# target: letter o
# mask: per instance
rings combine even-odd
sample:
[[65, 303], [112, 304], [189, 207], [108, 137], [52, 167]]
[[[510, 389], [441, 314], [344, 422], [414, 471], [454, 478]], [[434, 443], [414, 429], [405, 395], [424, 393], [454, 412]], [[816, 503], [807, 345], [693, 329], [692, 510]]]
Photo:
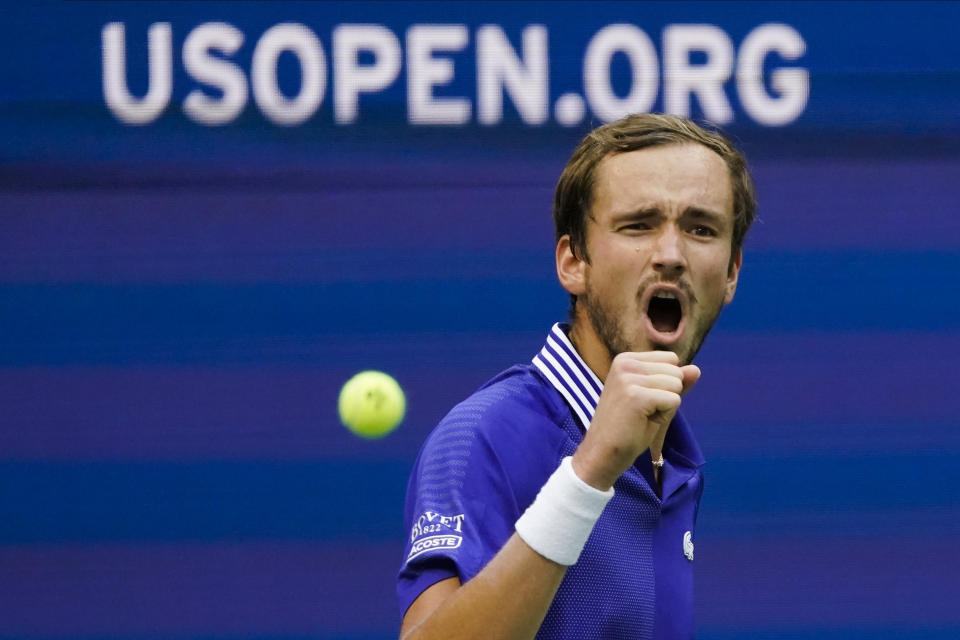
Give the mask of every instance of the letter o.
[[[629, 24], [613, 24], [602, 29], [594, 35], [587, 47], [584, 62], [584, 90], [593, 113], [607, 123], [631, 113], [650, 111], [656, 99], [659, 79], [658, 60], [654, 45], [647, 34], [636, 26]], [[610, 82], [610, 65], [613, 55], [620, 51], [629, 57], [632, 72], [631, 90], [625, 98], [619, 98], [614, 92]]]
[[[290, 126], [300, 124], [312, 116], [322, 102], [326, 86], [326, 62], [320, 41], [310, 29], [298, 23], [280, 23], [267, 30], [259, 40], [253, 54], [251, 73], [251, 82], [255, 101], [266, 117], [277, 125]], [[301, 85], [299, 94], [293, 98], [288, 98], [280, 91], [277, 81], [277, 64], [280, 54], [286, 51], [293, 53], [298, 59], [301, 69]]]

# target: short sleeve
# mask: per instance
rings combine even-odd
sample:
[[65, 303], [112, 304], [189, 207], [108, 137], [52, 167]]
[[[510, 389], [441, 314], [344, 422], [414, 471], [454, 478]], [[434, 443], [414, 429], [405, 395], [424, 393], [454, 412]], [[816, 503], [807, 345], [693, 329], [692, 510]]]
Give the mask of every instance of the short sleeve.
[[415, 463], [409, 482], [404, 512], [404, 521], [407, 534], [402, 565], [397, 586], [401, 615], [424, 590], [438, 581], [455, 576], [463, 583], [478, 573], [508, 540], [520, 515], [514, 490], [490, 439], [484, 420], [496, 420], [495, 412], [485, 412], [480, 399], [472, 399], [454, 408], [429, 437]]
[[463, 584], [477, 575], [502, 548], [514, 531], [516, 521], [533, 500], [562, 457], [576, 449], [563, 425], [572, 424], [569, 411], [558, 394], [542, 382], [532, 365], [509, 368], [453, 409], [429, 435], [414, 465], [409, 482], [404, 511], [406, 536], [403, 560], [397, 583], [401, 617], [423, 590], [444, 579], [456, 576]]

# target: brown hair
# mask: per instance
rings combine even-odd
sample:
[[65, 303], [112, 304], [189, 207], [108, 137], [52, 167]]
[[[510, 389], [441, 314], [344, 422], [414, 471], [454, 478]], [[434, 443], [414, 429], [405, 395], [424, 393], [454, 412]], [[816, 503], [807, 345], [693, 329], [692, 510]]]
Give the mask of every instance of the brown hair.
[[745, 236], [755, 217], [756, 201], [754, 186], [742, 153], [719, 131], [705, 129], [688, 119], [664, 114], [634, 114], [594, 129], [582, 140], [569, 159], [557, 184], [553, 212], [556, 242], [564, 235], [569, 235], [572, 250], [576, 256], [589, 262], [586, 246], [586, 220], [593, 205], [595, 173], [601, 161], [607, 156], [661, 145], [692, 143], [700, 144], [716, 152], [727, 165], [733, 192], [734, 226], [733, 230], [731, 262], [742, 247]]

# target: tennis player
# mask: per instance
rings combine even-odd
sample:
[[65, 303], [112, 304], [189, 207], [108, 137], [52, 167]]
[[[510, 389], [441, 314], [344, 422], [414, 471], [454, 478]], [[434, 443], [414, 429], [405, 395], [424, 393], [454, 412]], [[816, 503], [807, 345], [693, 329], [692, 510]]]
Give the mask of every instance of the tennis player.
[[450, 411], [425, 442], [411, 476], [405, 508], [408, 539], [398, 583], [403, 639], [666, 639], [693, 638], [693, 569], [696, 514], [704, 485], [700, 469], [704, 461], [693, 432], [677, 409], [702, 373], [692, 361], [722, 308], [733, 299], [741, 266], [743, 241], [756, 212], [754, 190], [743, 155], [721, 134], [674, 116], [647, 114], [630, 116], [592, 131], [575, 150], [558, 181], [554, 206], [557, 275], [572, 300], [571, 321], [553, 326], [531, 363], [508, 368]]

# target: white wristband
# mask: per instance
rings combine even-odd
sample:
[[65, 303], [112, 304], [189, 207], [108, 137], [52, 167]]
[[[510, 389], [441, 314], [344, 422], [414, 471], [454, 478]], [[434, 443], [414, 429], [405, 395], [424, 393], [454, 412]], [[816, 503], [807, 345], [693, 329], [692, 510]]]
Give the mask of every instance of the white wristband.
[[614, 490], [602, 491], [591, 486], [578, 477], [573, 469], [571, 457], [566, 457], [540, 490], [535, 500], [515, 524], [516, 532], [524, 542], [542, 556], [559, 564], [567, 566], [575, 564], [596, 522], [606, 505], [614, 494]]

